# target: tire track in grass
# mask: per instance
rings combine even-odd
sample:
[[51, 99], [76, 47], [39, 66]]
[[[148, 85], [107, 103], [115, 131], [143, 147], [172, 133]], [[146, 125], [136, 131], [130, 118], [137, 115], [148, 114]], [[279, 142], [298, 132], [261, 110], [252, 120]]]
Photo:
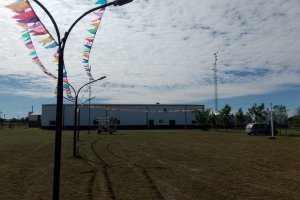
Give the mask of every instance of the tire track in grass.
[[98, 139], [96, 140], [92, 143], [91, 143], [90, 147], [91, 149], [94, 154], [102, 164], [102, 170], [103, 176], [104, 174], [106, 188], [108, 192], [109, 196], [110, 199], [115, 200], [116, 198], [112, 188], [111, 181], [109, 176], [108, 171], [109, 166], [101, 156], [97, 153], [95, 149], [95, 144], [101, 139]]
[[[104, 160], [97, 152], [94, 147], [96, 143], [100, 141], [100, 139], [97, 139], [91, 143], [89, 147], [89, 149], [93, 155], [97, 158], [98, 162], [83, 157], [80, 152], [81, 144], [77, 149], [78, 155], [81, 160], [87, 165], [90, 167], [90, 170], [85, 171], [80, 173], [82, 174], [86, 174], [88, 173], [92, 174], [89, 183], [88, 188], [87, 195], [89, 199], [100, 199], [105, 198], [105, 197], [109, 199], [114, 200], [116, 199], [111, 185], [109, 176], [107, 170], [109, 166]], [[101, 184], [101, 183], [102, 182], [97, 180], [97, 176], [99, 176], [99, 171], [103, 175], [102, 179], [104, 179], [104, 183], [103, 188], [106, 188], [103, 190], [105, 194], [101, 193], [103, 194], [98, 195], [96, 190], [98, 189], [96, 183], [97, 181]], [[101, 177], [98, 177], [99, 178], [101, 179]]]
[[121, 160], [122, 160], [127, 163], [135, 167], [140, 169], [141, 171], [142, 176], [144, 177], [146, 181], [150, 186], [150, 187], [153, 192], [155, 196], [155, 199], [159, 200], [163, 200], [165, 199], [161, 192], [160, 192], [158, 188], [153, 181], [145, 167], [141, 166], [141, 165], [130, 160], [126, 158], [125, 158], [118, 154], [113, 151], [111, 146], [113, 145], [111, 144], [107, 144], [106, 146], [106, 150], [114, 156]]
[[77, 146], [77, 153], [79, 158], [87, 165], [91, 168], [90, 171], [79, 172], [82, 174], [85, 174], [90, 173], [91, 175], [88, 185], [87, 193], [87, 197], [90, 199], [94, 199], [93, 192], [93, 190], [94, 186], [97, 173], [97, 169], [90, 163], [90, 160], [83, 158], [80, 153], [80, 148], [83, 146], [81, 145], [80, 144], [78, 148]]

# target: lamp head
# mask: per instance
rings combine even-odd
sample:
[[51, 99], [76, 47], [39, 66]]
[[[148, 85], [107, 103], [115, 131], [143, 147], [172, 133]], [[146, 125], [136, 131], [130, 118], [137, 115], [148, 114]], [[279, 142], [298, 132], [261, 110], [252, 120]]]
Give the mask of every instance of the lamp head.
[[113, 3], [114, 6], [121, 6], [128, 3], [132, 2], [134, 0], [115, 0]]
[[106, 78], [106, 76], [104, 76], [100, 78], [95, 81], [101, 80]]

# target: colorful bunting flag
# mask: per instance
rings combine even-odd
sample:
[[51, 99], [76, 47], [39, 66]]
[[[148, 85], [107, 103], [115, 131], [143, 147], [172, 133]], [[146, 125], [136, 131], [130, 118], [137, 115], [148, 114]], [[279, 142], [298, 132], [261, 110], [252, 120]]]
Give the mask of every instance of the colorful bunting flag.
[[20, 23], [22, 23], [26, 24], [38, 22], [40, 21], [38, 17], [34, 16], [34, 17], [26, 19], [16, 20]]
[[52, 48], [58, 47], [57, 46], [59, 45], [55, 42], [52, 43], [44, 47], [47, 49]]
[[30, 19], [31, 18], [36, 17], [36, 15], [34, 11], [32, 10], [27, 11], [29, 12], [21, 12], [17, 15], [16, 15], [11, 18], [22, 20]]
[[102, 5], [106, 4], [106, 0], [99, 0], [95, 3], [98, 4]]
[[[84, 46], [83, 59], [82, 63], [87, 75], [88, 76], [90, 80], [94, 80], [94, 79], [91, 73], [91, 68], [89, 64], [90, 53], [92, 49], [93, 44], [98, 30], [100, 27], [100, 23], [102, 18], [104, 14], [105, 9], [100, 9], [97, 11], [93, 13], [98, 17], [96, 19], [92, 20], [91, 26], [92, 24], [93, 28], [88, 30], [88, 31], [91, 35], [91, 36], [86, 38], [87, 42]], [[98, 4], [103, 5], [107, 3], [106, 0], [99, 0], [95, 3]]]
[[[17, 19], [18, 25], [24, 28], [21, 35], [24, 40], [25, 45], [30, 51], [29, 55], [31, 56], [33, 62], [38, 66], [39, 66], [42, 71], [50, 77], [57, 80], [57, 77], [46, 69], [40, 60], [38, 56], [31, 38], [31, 33], [34, 35], [46, 35], [47, 37], [41, 40], [40, 43], [43, 43], [43, 46], [48, 49], [51, 48], [55, 48], [59, 45], [57, 43], [43, 24], [38, 17], [32, 8], [29, 2], [25, 0], [18, 0], [14, 3], [5, 7], [9, 8], [18, 14], [11, 18]], [[63, 71], [64, 69], [64, 82], [63, 84], [64, 90], [67, 95], [69, 99], [73, 99], [69, 86], [67, 76], [67, 72], [64, 65]], [[53, 62], [58, 63], [58, 56], [57, 50], [54, 55], [55, 61]]]
[[54, 41], [52, 37], [48, 36], [50, 37], [48, 37], [44, 39], [40, 40], [40, 43], [43, 43], [43, 45], [50, 43], [53, 41]]
[[28, 2], [26, 1], [20, 1], [22, 2], [18, 2], [5, 6], [6, 7], [16, 12], [22, 12], [26, 9], [30, 8], [30, 6]]

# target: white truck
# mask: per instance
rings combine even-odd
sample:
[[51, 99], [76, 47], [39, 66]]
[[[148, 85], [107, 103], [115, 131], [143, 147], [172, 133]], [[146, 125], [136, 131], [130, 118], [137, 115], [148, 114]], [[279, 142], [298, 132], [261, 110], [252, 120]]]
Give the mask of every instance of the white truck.
[[98, 126], [97, 130], [98, 134], [101, 134], [103, 132], [109, 132], [111, 134], [117, 131], [117, 118], [105, 117], [101, 117], [103, 118], [97, 118], [96, 121], [98, 122]]

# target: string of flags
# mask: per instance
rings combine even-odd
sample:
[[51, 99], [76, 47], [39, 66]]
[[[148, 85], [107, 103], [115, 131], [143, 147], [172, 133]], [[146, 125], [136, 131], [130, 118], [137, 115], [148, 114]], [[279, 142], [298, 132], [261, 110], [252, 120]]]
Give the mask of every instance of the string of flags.
[[[58, 51], [58, 44], [39, 18], [34, 10], [28, 1], [29, 0], [16, 0], [16, 2], [12, 4], [5, 6], [10, 9], [16, 13], [16, 15], [12, 17], [17, 21], [18, 25], [23, 28], [22, 35], [21, 35], [24, 41], [25, 46], [29, 50], [29, 54], [33, 62], [47, 75], [53, 79], [57, 80], [57, 76], [50, 72], [42, 63], [38, 55], [33, 42], [32, 36], [46, 36], [38, 42], [46, 49], [56, 49], [54, 56], [54, 63], [58, 65], [59, 52]], [[98, 30], [100, 26], [100, 23], [104, 13], [104, 9], [100, 9], [93, 13], [97, 16], [96, 19], [92, 20], [92, 24], [93, 28], [87, 31], [92, 35], [86, 38], [86, 44], [84, 45], [83, 62], [85, 71], [88, 76], [90, 81], [94, 80], [91, 72], [91, 68], [89, 62], [90, 55], [95, 38]], [[63, 66], [63, 89], [67, 96], [67, 98], [72, 100], [74, 99], [70, 90], [69, 83], [65, 66]], [[95, 3], [101, 5], [106, 4], [106, 0], [99, 0]]]
[[[91, 26], [92, 24], [92, 29], [89, 29], [88, 31], [90, 35], [90, 36], [86, 38], [86, 44], [84, 45], [83, 60], [82, 62], [86, 73], [88, 76], [90, 81], [93, 81], [94, 79], [91, 73], [91, 68], [89, 64], [90, 53], [91, 53], [92, 48], [97, 32], [100, 27], [101, 20], [104, 14], [105, 9], [99, 9], [99, 10], [94, 12], [95, 16], [96, 14], [96, 19], [92, 20]], [[107, 3], [106, 0], [99, 0], [95, 3], [98, 4], [103, 5]]]
[[[134, 112], [151, 113], [183, 113], [181, 112], [191, 113], [193, 112], [198, 109], [196, 108], [192, 110], [188, 109], [163, 109], [159, 110], [141, 109], [132, 109], [120, 108], [108, 106], [91, 106], [91, 108], [101, 109], [106, 110], [114, 111], [127, 112]], [[83, 107], [88, 107], [88, 105], [83, 105]]]
[[[29, 54], [33, 62], [47, 75], [53, 79], [57, 80], [57, 76], [50, 72], [42, 63], [39, 57], [35, 48], [32, 40], [32, 36], [44, 36], [46, 37], [39, 41], [43, 46], [44, 48], [49, 49], [53, 49], [58, 47], [58, 43], [55, 40], [41, 21], [35, 12], [30, 4], [27, 0], [18, 0], [14, 3], [6, 6], [8, 8], [17, 13], [13, 18], [17, 21], [19, 26], [23, 27], [22, 35], [21, 35], [24, 41], [25, 47], [29, 50]], [[69, 86], [66, 70], [64, 66], [64, 75], [63, 79], [64, 79], [63, 87], [66, 94], [68, 98], [73, 99]], [[57, 49], [54, 55], [54, 63], [58, 65], [58, 59], [59, 55]]]

